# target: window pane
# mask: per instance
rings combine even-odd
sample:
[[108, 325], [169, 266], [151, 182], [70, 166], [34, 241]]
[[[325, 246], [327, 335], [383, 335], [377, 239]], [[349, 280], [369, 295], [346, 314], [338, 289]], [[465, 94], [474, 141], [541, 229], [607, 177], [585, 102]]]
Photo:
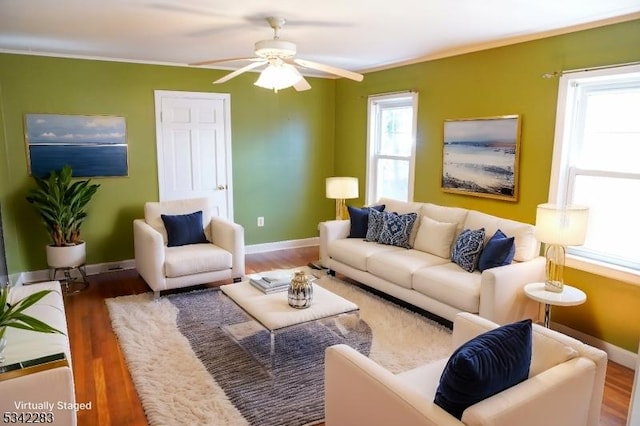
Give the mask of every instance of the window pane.
[[379, 154], [384, 155], [391, 155], [410, 156], [412, 150], [413, 106], [403, 106], [401, 107], [383, 107], [381, 114], [381, 132], [380, 139]]
[[619, 262], [611, 262], [631, 267], [640, 267], [640, 250], [638, 250], [638, 241], [640, 241], [640, 227], [636, 225], [638, 214], [640, 210], [640, 180], [605, 177], [599, 177], [579, 175], [575, 180], [573, 204], [589, 205], [589, 213], [587, 237], [584, 245], [580, 248], [589, 252], [597, 259], [598, 255], [620, 258]]
[[409, 174], [409, 162], [401, 160], [379, 159], [377, 163], [377, 198], [386, 197], [401, 200], [408, 200]]
[[584, 131], [577, 161], [577, 165], [583, 168], [625, 172], [637, 172], [639, 168], [637, 159], [640, 158], [640, 90], [633, 90], [626, 89], [614, 91], [600, 91], [588, 92], [586, 99], [584, 126]]

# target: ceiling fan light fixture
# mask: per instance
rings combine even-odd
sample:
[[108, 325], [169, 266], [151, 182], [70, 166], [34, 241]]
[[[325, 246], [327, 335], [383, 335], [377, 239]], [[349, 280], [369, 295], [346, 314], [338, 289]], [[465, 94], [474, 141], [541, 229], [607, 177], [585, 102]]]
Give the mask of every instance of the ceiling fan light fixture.
[[271, 61], [267, 67], [262, 71], [258, 79], [254, 84], [259, 87], [273, 90], [276, 92], [279, 90], [291, 87], [300, 81], [303, 77], [294, 66], [284, 63], [281, 61]]
[[274, 39], [272, 40], [263, 40], [255, 43], [255, 54], [260, 57], [265, 58], [271, 58], [275, 57], [284, 58], [289, 58], [295, 56], [296, 52], [296, 44], [285, 40]]

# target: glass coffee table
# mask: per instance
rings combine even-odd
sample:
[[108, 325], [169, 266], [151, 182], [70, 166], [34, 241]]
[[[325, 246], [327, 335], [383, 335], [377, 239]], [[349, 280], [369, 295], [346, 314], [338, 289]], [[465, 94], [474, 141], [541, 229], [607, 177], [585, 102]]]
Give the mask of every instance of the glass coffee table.
[[[220, 286], [221, 291], [248, 315], [270, 333], [270, 356], [272, 367], [274, 359], [276, 334], [296, 326], [315, 321], [335, 318], [346, 315], [356, 315], [359, 321], [359, 309], [356, 304], [313, 283], [313, 301], [310, 307], [303, 309], [296, 309], [288, 305], [287, 291], [266, 294], [256, 288], [247, 281], [238, 283]], [[234, 335], [228, 330], [224, 330], [229, 334]]]

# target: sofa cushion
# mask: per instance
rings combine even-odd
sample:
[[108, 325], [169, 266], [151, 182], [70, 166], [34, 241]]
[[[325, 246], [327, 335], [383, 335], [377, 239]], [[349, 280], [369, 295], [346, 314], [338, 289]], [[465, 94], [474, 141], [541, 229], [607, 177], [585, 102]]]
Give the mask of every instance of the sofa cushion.
[[170, 278], [229, 269], [232, 267], [232, 254], [226, 250], [209, 243], [204, 244], [195, 244], [172, 247], [168, 247], [165, 252], [165, 275]]
[[382, 228], [378, 242], [382, 244], [391, 245], [406, 248], [410, 248], [410, 235], [417, 217], [417, 213], [398, 214], [394, 212], [383, 212], [383, 223]]
[[413, 278], [414, 272], [422, 268], [432, 266], [449, 263], [449, 260], [417, 250], [406, 250], [386, 251], [373, 254], [368, 258], [367, 269], [370, 273], [400, 286], [410, 289], [412, 288]]
[[578, 356], [578, 352], [571, 346], [576, 344], [576, 340], [570, 337], [536, 325], [533, 327], [532, 356], [529, 377], [533, 377], [557, 365], [568, 361]]
[[434, 399], [441, 375], [448, 360], [447, 358], [432, 361], [409, 370], [398, 373], [396, 376], [402, 380], [403, 385], [407, 385], [417, 392], [420, 396], [429, 401], [433, 401]]
[[484, 240], [485, 232], [484, 228], [474, 230], [466, 229], [461, 232], [455, 242], [451, 254], [452, 261], [468, 272], [472, 272], [476, 269], [478, 260], [484, 244]]
[[450, 258], [452, 242], [456, 234], [457, 224], [453, 223], [440, 222], [426, 216], [422, 216], [414, 244], [414, 248], [446, 259]]
[[528, 319], [500, 327], [482, 334], [462, 345], [452, 354], [443, 371], [435, 397], [434, 402], [455, 417], [461, 419], [464, 410], [472, 405], [519, 383], [527, 379], [531, 360], [532, 342], [532, 321]]
[[468, 213], [467, 209], [456, 207], [442, 206], [431, 203], [425, 203], [421, 209], [421, 215], [426, 216], [432, 219], [440, 222], [453, 223], [457, 223], [457, 232], [459, 233], [462, 229]]
[[464, 224], [465, 228], [473, 229], [484, 228], [486, 233], [486, 240], [500, 228], [506, 235], [514, 236], [515, 251], [514, 256], [514, 260], [519, 261], [528, 261], [539, 255], [539, 244], [534, 235], [535, 227], [530, 224], [519, 222], [490, 215], [477, 211], [470, 210]]
[[444, 264], [422, 268], [413, 273], [412, 287], [418, 292], [443, 303], [466, 312], [479, 313], [480, 293], [481, 273], [477, 271], [470, 273], [466, 272], [454, 263], [450, 262]]
[[161, 214], [161, 218], [166, 229], [168, 241], [167, 242], [168, 247], [182, 246], [182, 245], [206, 243], [207, 239], [204, 232], [202, 218], [204, 213], [200, 210], [192, 213], [179, 215], [171, 215]]
[[367, 271], [369, 257], [377, 253], [390, 253], [396, 251], [400, 251], [404, 252], [407, 250], [402, 248], [369, 242], [361, 239], [352, 239], [344, 238], [330, 241], [327, 248], [329, 257], [337, 261], [346, 264], [352, 267], [363, 271]]
[[507, 237], [499, 228], [485, 245], [479, 257], [477, 269], [481, 272], [487, 269], [507, 265], [511, 263], [515, 252], [514, 237]]
[[367, 231], [365, 237], [365, 241], [372, 242], [378, 242], [382, 230], [384, 217], [384, 213], [374, 209], [369, 211], [368, 224]]
[[385, 206], [384, 205], [375, 206], [359, 208], [351, 206], [347, 206], [349, 214], [350, 222], [350, 232], [347, 238], [365, 238], [368, 229], [369, 217], [369, 210], [374, 209], [380, 212], [384, 210]]

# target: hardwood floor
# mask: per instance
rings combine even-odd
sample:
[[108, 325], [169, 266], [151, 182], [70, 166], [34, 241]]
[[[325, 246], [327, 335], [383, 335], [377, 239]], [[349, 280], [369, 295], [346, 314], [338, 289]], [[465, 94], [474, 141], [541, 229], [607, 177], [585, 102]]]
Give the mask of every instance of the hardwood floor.
[[[91, 409], [78, 412], [78, 425], [123, 426], [147, 425], [145, 415], [110, 323], [104, 299], [149, 291], [148, 287], [134, 270], [126, 270], [90, 276], [91, 286], [85, 291], [76, 295], [65, 297], [65, 303], [71, 347], [77, 403], [91, 403]], [[625, 425], [633, 380], [634, 371], [609, 361], [600, 424], [608, 426]], [[248, 255], [246, 259], [247, 273], [282, 268], [293, 268], [318, 259], [318, 247], [311, 247]]]

